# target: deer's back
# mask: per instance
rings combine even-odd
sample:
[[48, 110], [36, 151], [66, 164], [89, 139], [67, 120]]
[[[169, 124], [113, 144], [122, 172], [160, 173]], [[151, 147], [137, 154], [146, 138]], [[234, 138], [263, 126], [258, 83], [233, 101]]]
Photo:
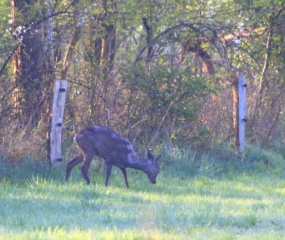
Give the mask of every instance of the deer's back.
[[132, 145], [129, 141], [112, 130], [106, 127], [96, 126], [95, 125], [82, 129], [76, 136], [76, 140], [79, 147], [84, 151], [89, 151], [96, 155], [105, 159], [116, 158], [118, 162], [126, 161], [131, 153], [135, 155]]

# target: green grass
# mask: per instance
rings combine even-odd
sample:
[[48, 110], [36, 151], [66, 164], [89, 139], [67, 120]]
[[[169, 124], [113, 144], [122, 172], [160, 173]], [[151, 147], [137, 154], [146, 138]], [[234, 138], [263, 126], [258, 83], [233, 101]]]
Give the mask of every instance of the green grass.
[[78, 169], [73, 170], [70, 183], [66, 184], [64, 180], [65, 166], [53, 168], [50, 172], [47, 165], [26, 163], [12, 167], [4, 166], [0, 167], [0, 239], [129, 239], [278, 239], [284, 239], [285, 233], [285, 179], [281, 171], [277, 172], [277, 168], [267, 169], [260, 168], [243, 171], [224, 170], [222, 166], [213, 164], [211, 159], [207, 158], [197, 167], [193, 159], [185, 162], [165, 161], [155, 186], [149, 183], [145, 174], [134, 170], [128, 170], [130, 187], [126, 189], [120, 172], [114, 169], [107, 189], [104, 185], [104, 177], [102, 173], [90, 172], [92, 185], [86, 185]]

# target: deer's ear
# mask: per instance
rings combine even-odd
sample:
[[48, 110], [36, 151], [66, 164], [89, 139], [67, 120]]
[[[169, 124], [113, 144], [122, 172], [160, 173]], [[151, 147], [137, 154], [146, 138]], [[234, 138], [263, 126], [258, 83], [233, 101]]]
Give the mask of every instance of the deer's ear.
[[150, 160], [154, 161], [154, 157], [152, 153], [152, 150], [150, 149], [148, 149], [147, 154], [147, 158]]
[[159, 166], [161, 162], [161, 155], [160, 155], [155, 159], [155, 164], [156, 162]]

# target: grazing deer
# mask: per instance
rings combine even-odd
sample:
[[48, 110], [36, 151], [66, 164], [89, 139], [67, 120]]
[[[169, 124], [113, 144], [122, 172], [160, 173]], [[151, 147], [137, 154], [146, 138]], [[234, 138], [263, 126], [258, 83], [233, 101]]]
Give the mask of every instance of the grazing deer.
[[66, 172], [66, 181], [68, 181], [71, 170], [77, 165], [83, 161], [83, 165], [81, 171], [88, 185], [90, 184], [90, 180], [88, 176], [88, 170], [93, 157], [95, 154], [105, 160], [106, 170], [106, 174], [105, 185], [108, 186], [108, 182], [111, 174], [112, 166], [120, 168], [124, 177], [126, 186], [129, 187], [127, 176], [126, 168], [132, 168], [140, 170], [146, 173], [151, 183], [156, 184], [156, 178], [160, 170], [160, 155], [155, 160], [150, 150], [148, 150], [148, 160], [138, 157], [134, 151], [132, 144], [126, 139], [107, 127], [95, 126], [90, 126], [80, 131], [75, 137], [77, 143], [80, 150], [80, 152], [72, 161], [68, 162]]

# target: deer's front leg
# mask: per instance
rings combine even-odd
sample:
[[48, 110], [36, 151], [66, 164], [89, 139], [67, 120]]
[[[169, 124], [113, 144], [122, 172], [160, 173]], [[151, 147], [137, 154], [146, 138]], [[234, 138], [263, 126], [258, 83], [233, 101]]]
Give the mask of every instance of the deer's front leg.
[[127, 173], [125, 168], [120, 168], [121, 172], [122, 171], [125, 181], [125, 183], [127, 187], [128, 189], [129, 187], [127, 176]]
[[108, 182], [111, 174], [112, 168], [112, 164], [108, 163], [107, 165], [106, 163], [106, 173], [105, 186], [107, 187], [108, 186]]

